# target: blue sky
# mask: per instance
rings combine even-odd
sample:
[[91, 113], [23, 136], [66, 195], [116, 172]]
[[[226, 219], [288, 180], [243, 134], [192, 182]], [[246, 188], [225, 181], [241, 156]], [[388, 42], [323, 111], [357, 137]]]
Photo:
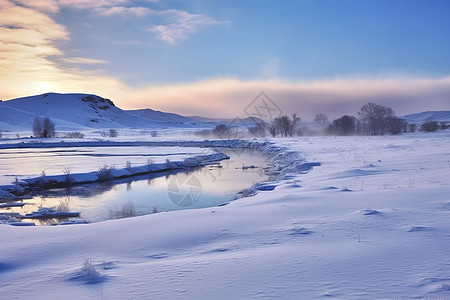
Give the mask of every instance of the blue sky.
[[[389, 104], [400, 114], [429, 109], [450, 109], [450, 2], [435, 0], [343, 0], [275, 1], [215, 0], [208, 1], [132, 0], [47, 0], [0, 0], [0, 40], [5, 41], [0, 47], [0, 51], [4, 72], [0, 74], [3, 83], [0, 93], [0, 98], [17, 97], [49, 91], [95, 93], [112, 99], [120, 106], [126, 108], [139, 108], [148, 107], [187, 114], [222, 115], [226, 116], [239, 115], [241, 102], [251, 101], [260, 91], [265, 91], [289, 111], [313, 113], [323, 111], [337, 115], [342, 112], [353, 113], [367, 100]], [[416, 87], [413, 94], [408, 87]], [[227, 109], [219, 109], [226, 103]]]

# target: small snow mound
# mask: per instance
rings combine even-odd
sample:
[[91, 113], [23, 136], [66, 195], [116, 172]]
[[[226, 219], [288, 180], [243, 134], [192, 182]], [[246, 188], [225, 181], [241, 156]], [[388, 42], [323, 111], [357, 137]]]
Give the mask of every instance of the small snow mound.
[[364, 214], [362, 215], [383, 215], [383, 213], [377, 210], [371, 209], [367, 209], [360, 211]]
[[326, 187], [319, 189], [322, 190], [336, 190], [340, 188], [333, 186], [328, 186], [330, 187]]
[[9, 225], [14, 226], [35, 226], [35, 223], [31, 222], [22, 222], [18, 221], [20, 222], [12, 222], [8, 223]]
[[256, 189], [260, 191], [271, 191], [273, 190], [278, 186], [274, 184], [266, 184], [268, 185], [263, 185], [257, 186], [257, 188]]
[[313, 231], [303, 227], [295, 227], [290, 229], [290, 235], [296, 236], [300, 236], [309, 235], [313, 233]]
[[109, 277], [99, 272], [98, 269], [99, 266], [103, 265], [103, 263], [99, 264], [95, 264], [88, 260], [87, 259], [84, 263], [83, 267], [74, 273], [70, 280], [75, 281], [77, 281], [86, 284], [95, 284], [100, 283], [106, 281]]
[[63, 222], [56, 224], [57, 225], [66, 225], [83, 224], [87, 224], [89, 223], [82, 219], [75, 219], [71, 220]]
[[450, 210], [450, 202], [445, 203], [442, 207], [444, 208], [442, 209], [449, 210]]
[[330, 292], [326, 291], [328, 292], [325, 292], [321, 294], [320, 293], [320, 297], [334, 298], [336, 296]]
[[157, 253], [149, 255], [146, 257], [153, 259], [163, 259], [169, 257], [169, 255], [165, 253]]
[[297, 167], [298, 171], [302, 172], [301, 173], [305, 172], [309, 172], [310, 171], [316, 166], [321, 166], [321, 163], [319, 162], [306, 162], [304, 163], [303, 163]]
[[425, 278], [421, 280], [420, 286], [424, 287], [431, 293], [450, 292], [450, 278], [430, 277], [432, 278]]
[[223, 247], [219, 247], [219, 248], [214, 249], [209, 252], [212, 253], [220, 253], [229, 251], [231, 249]]
[[299, 188], [303, 186], [297, 183], [293, 183], [291, 184], [290, 184], [286, 187], [291, 188]]
[[410, 232], [419, 232], [430, 231], [434, 230], [434, 228], [425, 226], [413, 226], [407, 231]]
[[363, 167], [368, 168], [372, 168], [377, 167], [377, 166], [371, 163], [370, 163], [367, 165]]
[[67, 211], [55, 210], [54, 208], [44, 207], [40, 207], [37, 211], [29, 213], [26, 214], [21, 217], [24, 218], [30, 218], [34, 219], [39, 218], [62, 218], [79, 217], [81, 213], [77, 212], [71, 212]]

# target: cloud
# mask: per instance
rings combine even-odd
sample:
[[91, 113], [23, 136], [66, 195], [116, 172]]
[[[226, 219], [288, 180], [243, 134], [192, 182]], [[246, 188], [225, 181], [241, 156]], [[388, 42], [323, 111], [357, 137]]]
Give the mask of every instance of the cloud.
[[54, 41], [59, 40], [64, 40], [68, 38], [68, 33], [63, 26], [59, 25], [46, 15], [34, 10], [28, 8], [15, 5], [9, 1], [3, 1], [0, 10], [0, 76], [2, 84], [1, 90], [8, 90], [20, 82], [26, 85], [30, 84], [30, 78], [33, 72], [38, 72], [41, 74], [54, 72], [58, 71], [57, 66], [48, 59], [48, 57], [62, 55], [60, 49], [54, 45]]
[[[450, 77], [436, 78], [413, 78], [405, 76], [394, 76], [390, 78], [341, 78], [313, 81], [291, 81], [277, 78], [279, 63], [276, 59], [269, 60], [261, 69], [262, 80], [245, 81], [234, 78], [218, 78], [180, 84], [154, 85], [150, 83], [140, 88], [128, 86], [115, 77], [105, 74], [98, 70], [88, 71], [76, 66], [82, 64], [92, 65], [107, 63], [103, 60], [78, 57], [65, 57], [57, 43], [69, 39], [69, 31], [49, 17], [55, 10], [52, 5], [71, 5], [81, 9], [116, 8], [117, 13], [126, 11], [119, 8], [130, 2], [118, 0], [80, 1], [59, 0], [49, 1], [48, 7], [41, 1], [13, 1], [0, 0], [0, 97], [5, 99], [52, 91], [64, 93], [75, 92], [93, 93], [112, 99], [119, 106], [125, 108], [150, 108], [181, 113], [188, 115], [199, 115], [215, 117], [245, 117], [244, 109], [263, 90], [286, 114], [297, 112], [305, 120], [312, 119], [317, 112], [326, 113], [331, 120], [345, 114], [356, 114], [362, 105], [368, 102], [374, 102], [391, 107], [400, 115], [427, 110], [449, 110], [450, 88]], [[207, 16], [176, 10], [154, 12], [166, 18], [168, 24], [155, 26], [149, 29], [167, 43], [174, 44], [207, 27], [224, 23]]]
[[96, 64], [105, 64], [106, 62], [106, 61], [98, 59], [94, 59], [79, 57], [68, 57], [60, 59], [64, 62], [74, 64], [87, 64], [91, 65]]
[[158, 38], [172, 45], [177, 44], [181, 40], [186, 39], [188, 35], [194, 34], [202, 29], [212, 26], [225, 23], [225, 22], [200, 14], [191, 14], [185, 11], [177, 10], [166, 10], [159, 13], [166, 16], [169, 23], [168, 25], [155, 25], [147, 28], [147, 31], [156, 33]]
[[59, 9], [58, 5], [56, 0], [16, 0], [16, 3], [18, 3], [29, 8], [33, 8], [38, 10], [41, 11], [53, 13], [57, 12]]
[[57, 42], [66, 40], [70, 37], [68, 31], [44, 13], [36, 9], [17, 5], [10, 1], [0, 0], [0, 90], [3, 97], [14, 97], [60, 89], [66, 91], [81, 90], [85, 91], [94, 90], [99, 87], [120, 86], [120, 82], [111, 77], [103, 77], [91, 72], [84, 71], [76, 68], [63, 68], [54, 61], [65, 60], [67, 62], [88, 64], [101, 63], [105, 61], [82, 58], [64, 58], [64, 53], [57, 47]]
[[[59, 39], [65, 39], [68, 37], [68, 33], [64, 27], [58, 24], [46, 15], [35, 10], [24, 7], [13, 5], [7, 0], [0, 8], [0, 27], [14, 30], [17, 29], [29, 30], [29, 32], [35, 31], [40, 34], [48, 40]], [[22, 40], [16, 39], [21, 43], [27, 40]]]
[[120, 6], [126, 4], [130, 2], [129, 0], [94, 0], [96, 1], [88, 0], [56, 0], [59, 6], [64, 6], [79, 9], [88, 9], [106, 7], [111, 7]]
[[362, 105], [368, 102], [374, 102], [391, 107], [400, 115], [427, 110], [440, 110], [449, 109], [448, 99], [450, 98], [450, 77], [436, 79], [420, 78], [397, 77], [386, 79], [373, 79], [347, 78], [305, 82], [294, 82], [280, 79], [256, 81], [244, 81], [229, 78], [199, 81], [191, 83], [148, 87], [138, 90], [128, 90], [128, 99], [135, 99], [127, 102], [115, 101], [131, 108], [142, 108], [146, 107], [192, 115], [199, 115], [217, 117], [246, 117], [244, 110], [246, 106], [252, 102], [262, 90], [287, 114], [297, 112], [304, 120], [312, 120], [315, 114], [321, 112], [327, 114], [331, 120], [348, 113], [355, 115]]
[[142, 17], [152, 13], [152, 10], [148, 8], [144, 7], [110, 7], [99, 11], [101, 12], [99, 13], [104, 16], [120, 15]]

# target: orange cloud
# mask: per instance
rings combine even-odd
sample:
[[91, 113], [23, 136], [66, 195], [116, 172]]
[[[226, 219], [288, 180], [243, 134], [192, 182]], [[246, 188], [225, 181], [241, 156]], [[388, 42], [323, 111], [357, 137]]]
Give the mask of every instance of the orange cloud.
[[448, 100], [450, 96], [450, 77], [435, 79], [398, 77], [387, 79], [363, 79], [353, 78], [305, 82], [294, 82], [280, 79], [261, 81], [242, 81], [235, 79], [221, 79], [207, 80], [183, 84], [165, 85], [149, 87], [138, 90], [127, 89], [125, 97], [119, 90], [115, 103], [130, 108], [142, 108], [146, 107], [182, 113], [188, 115], [199, 115], [217, 117], [247, 117], [243, 110], [262, 90], [287, 114], [298, 112], [303, 118], [311, 120], [315, 114], [320, 112], [328, 114], [330, 118], [335, 118], [345, 114], [355, 114], [366, 102], [374, 102], [392, 107], [399, 114], [403, 114], [427, 110], [436, 110], [449, 109]]
[[[96, 70], [95, 72], [73, 67], [72, 64], [102, 64], [107, 62], [100, 59], [77, 57], [66, 57], [57, 45], [58, 41], [69, 39], [69, 32], [47, 15], [55, 11], [54, 5], [71, 5], [81, 9], [89, 7], [111, 7], [129, 2], [120, 0], [106, 0], [92, 1], [88, 0], [20, 1], [24, 6], [20, 6], [11, 1], [0, 0], [0, 97], [6, 99], [48, 92], [75, 93], [93, 93], [112, 99], [118, 106], [130, 109], [147, 107], [190, 115], [199, 115], [215, 117], [245, 117], [244, 108], [263, 90], [286, 113], [298, 112], [304, 119], [312, 119], [315, 114], [320, 112], [328, 114], [330, 119], [346, 114], [355, 114], [362, 105], [370, 101], [390, 106], [400, 114], [429, 110], [449, 109], [450, 89], [450, 77], [434, 79], [395, 76], [387, 79], [345, 78], [305, 82], [280, 79], [245, 81], [234, 78], [218, 78], [180, 84], [154, 85], [150, 84], [139, 88], [129, 87], [117, 78]], [[168, 42], [174, 43], [204, 26], [215, 24], [216, 20], [200, 15], [193, 15], [179, 11], [173, 11], [168, 15], [173, 16], [172, 23], [155, 31]], [[277, 61], [273, 60], [268, 65], [260, 67], [268, 77], [277, 76]], [[64, 62], [63, 66], [56, 62]], [[176, 23], [181, 20], [186, 23]]]

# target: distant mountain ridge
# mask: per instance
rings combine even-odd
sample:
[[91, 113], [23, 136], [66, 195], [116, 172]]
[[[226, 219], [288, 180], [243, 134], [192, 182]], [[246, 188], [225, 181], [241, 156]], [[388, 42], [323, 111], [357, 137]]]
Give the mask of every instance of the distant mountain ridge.
[[429, 121], [446, 122], [450, 122], [450, 111], [426, 111], [424, 112], [416, 113], [403, 116], [402, 118], [406, 120], [410, 123], [421, 123]]
[[201, 122], [196, 121], [192, 119], [178, 115], [150, 110], [127, 111], [116, 107], [111, 100], [94, 95], [88, 94], [69, 94], [45, 93], [45, 94], [14, 99], [0, 102], [0, 130], [11, 131], [30, 130], [35, 116], [37, 115], [51, 118], [56, 125], [57, 130], [69, 131], [70, 130], [85, 130], [91, 128], [158, 128], [181, 127], [185, 128], [202, 126]]
[[[124, 110], [117, 107], [111, 100], [90, 94], [68, 94], [46, 93], [44, 94], [8, 100], [0, 102], [0, 131], [30, 131], [35, 117], [37, 115], [51, 118], [59, 131], [79, 131], [93, 129], [118, 128], [154, 129], [173, 128], [210, 128], [220, 123], [247, 127], [260, 123], [263, 121], [255, 118], [216, 119], [201, 117], [188, 117], [177, 114], [158, 111], [152, 109]], [[422, 123], [427, 121], [450, 122], [450, 111], [428, 111], [424, 112], [406, 115], [401, 117], [411, 123]]]
[[186, 123], [199, 122], [196, 119], [179, 115], [179, 114], [163, 112], [147, 108], [147, 109], [130, 110], [126, 110], [126, 112], [128, 112], [134, 115], [144, 118], [156, 121], [165, 122], [179, 122]]

